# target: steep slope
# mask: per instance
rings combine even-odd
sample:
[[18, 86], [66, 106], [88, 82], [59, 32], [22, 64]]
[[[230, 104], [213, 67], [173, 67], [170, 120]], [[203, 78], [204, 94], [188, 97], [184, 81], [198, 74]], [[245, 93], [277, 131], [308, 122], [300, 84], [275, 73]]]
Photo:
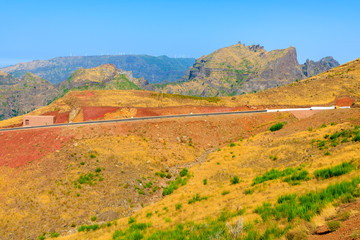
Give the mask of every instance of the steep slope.
[[358, 102], [360, 98], [359, 82], [360, 76], [360, 59], [355, 60], [347, 63], [318, 75], [288, 85], [266, 90], [255, 94], [246, 94], [241, 96], [237, 96], [235, 101], [239, 104], [250, 105], [283, 105], [285, 104], [293, 106], [312, 105], [336, 105], [336, 99], [343, 97], [348, 97], [353, 99], [353, 102]]
[[[296, 48], [292, 47], [280, 50], [275, 50], [268, 52], [263, 47], [258, 45], [246, 46], [244, 44], [238, 43], [238, 44], [220, 49], [210, 54], [197, 59], [194, 65], [189, 70], [182, 82], [154, 86], [156, 91], [188, 95], [205, 96], [218, 96], [239, 95], [244, 93], [260, 91], [268, 88], [272, 88], [289, 83], [306, 78], [297, 60]], [[329, 69], [333, 64], [324, 64], [328, 62], [325, 60], [318, 65], [322, 67], [315, 71], [320, 72]], [[317, 65], [312, 62], [307, 64], [305, 68], [314, 73], [312, 65]]]
[[9, 74], [4, 72], [0, 71], [0, 85], [12, 85], [17, 83], [19, 81], [17, 80]]
[[305, 76], [307, 77], [311, 77], [321, 73], [338, 66], [341, 65], [332, 57], [326, 57], [324, 58], [323, 58], [317, 62], [307, 59], [305, 63], [303, 64], [302, 65], [302, 70]]
[[58, 93], [57, 89], [49, 82], [31, 73], [27, 73], [20, 79], [14, 80], [11, 78], [12, 83], [8, 85], [0, 85], [0, 119], [4, 119], [9, 118], [32, 111], [48, 104]]
[[45, 79], [47, 79], [54, 84], [57, 84], [69, 78], [70, 75], [79, 68], [93, 68], [105, 64], [113, 64], [118, 68], [133, 72], [135, 78], [139, 78], [143, 77], [153, 83], [158, 83], [164, 81], [174, 81], [181, 78], [186, 72], [189, 67], [194, 63], [195, 59], [189, 58], [170, 58], [166, 56], [161, 56], [157, 57], [146, 55], [109, 55], [107, 56], [89, 56], [67, 57], [60, 57], [48, 60], [36, 60], [31, 62], [21, 63], [9, 67], [1, 68], [2, 71], [13, 74], [16, 77], [22, 77], [26, 72], [31, 72]]

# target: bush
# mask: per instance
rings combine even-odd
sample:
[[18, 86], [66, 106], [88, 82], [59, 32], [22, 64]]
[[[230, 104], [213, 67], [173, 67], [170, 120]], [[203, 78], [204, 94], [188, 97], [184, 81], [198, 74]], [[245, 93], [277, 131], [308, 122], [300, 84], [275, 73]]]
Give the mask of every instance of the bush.
[[235, 175], [236, 176], [231, 177], [230, 182], [232, 184], [236, 184], [240, 182], [240, 181], [239, 177]]
[[222, 195], [226, 195], [230, 193], [230, 191], [226, 190], [225, 189], [222, 193]]
[[179, 203], [175, 205], [175, 208], [176, 210], [180, 210], [182, 208], [182, 204]]
[[52, 232], [51, 234], [50, 232], [50, 238], [55, 238], [59, 237], [60, 234], [56, 232]]
[[253, 181], [252, 185], [254, 185], [262, 183], [266, 181], [268, 181], [291, 175], [291, 174], [296, 173], [297, 170], [293, 168], [287, 168], [281, 171], [275, 169], [271, 169], [271, 170], [266, 172], [262, 175], [258, 176], [257, 177], [253, 179]]
[[85, 231], [87, 232], [92, 230], [94, 231], [101, 228], [100, 227], [98, 224], [93, 224], [95, 225], [83, 225], [78, 228], [78, 232], [85, 232]]
[[91, 219], [91, 221], [96, 221], [97, 220], [97, 216], [92, 216]]
[[351, 181], [346, 181], [339, 183], [334, 184], [329, 186], [321, 191], [314, 192], [312, 191], [306, 194], [299, 196], [295, 194], [285, 195], [279, 197], [278, 202], [273, 208], [270, 203], [263, 203], [263, 205], [256, 208], [255, 212], [261, 215], [262, 219], [265, 221], [272, 216], [276, 219], [287, 218], [288, 222], [291, 222], [294, 218], [298, 217], [307, 221], [311, 220], [311, 217], [319, 213], [321, 208], [322, 208], [334, 200], [343, 197], [341, 196], [349, 195], [353, 196], [357, 190], [357, 186], [360, 182], [360, 178], [356, 177]]
[[183, 177], [187, 175], [188, 173], [188, 169], [187, 168], [183, 168], [180, 172], [180, 176]]
[[251, 194], [255, 191], [253, 189], [247, 189], [244, 191], [245, 195], [247, 195]]
[[207, 185], [207, 179], [203, 179], [203, 185]]
[[273, 131], [277, 131], [281, 129], [282, 129], [284, 124], [282, 123], [277, 123], [273, 125], [268, 129], [273, 132]]
[[354, 169], [355, 169], [355, 166], [350, 163], [346, 162], [343, 162], [342, 164], [327, 168], [318, 170], [315, 170], [314, 173], [315, 178], [319, 180], [320, 179], [327, 179], [333, 177], [339, 176], [350, 172]]
[[197, 194], [193, 196], [193, 198], [188, 201], [188, 204], [192, 204], [199, 201], [206, 200], [209, 198], [206, 196], [201, 197], [200, 194], [197, 193]]
[[337, 221], [331, 221], [327, 222], [327, 225], [332, 232], [335, 231], [341, 227], [341, 223]]

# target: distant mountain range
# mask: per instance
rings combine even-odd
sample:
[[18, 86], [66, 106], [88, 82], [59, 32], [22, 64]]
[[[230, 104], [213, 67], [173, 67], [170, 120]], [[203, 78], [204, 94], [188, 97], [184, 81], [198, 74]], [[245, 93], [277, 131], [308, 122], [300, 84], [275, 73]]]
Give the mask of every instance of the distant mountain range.
[[[308, 60], [302, 65], [298, 64], [296, 51], [295, 47], [267, 52], [262, 46], [256, 45], [249, 46], [239, 43], [232, 46], [223, 48], [197, 59], [193, 65], [194, 59], [176, 59], [163, 56], [159, 57], [127, 55], [121, 56], [69, 57], [56, 58], [49, 60], [21, 63], [10, 67], [4, 68], [0, 72], [0, 120], [23, 114], [48, 104], [54, 100], [63, 96], [70, 90], [103, 89], [121, 89], [126, 90], [137, 89], [196, 96], [231, 96], [260, 91], [291, 83], [321, 73], [339, 65], [339, 63], [331, 57], [326, 57], [317, 62]], [[156, 84], [163, 81], [168, 81], [168, 83]], [[126, 68], [118, 68], [119, 64]], [[107, 64], [111, 61], [115, 64]]]
[[323, 72], [339, 65], [339, 63], [331, 57], [326, 57], [317, 62], [307, 60], [302, 66], [298, 63], [296, 50], [293, 46], [286, 49], [274, 50], [269, 52], [259, 45], [246, 46], [245, 44], [238, 43], [238, 44], [220, 49], [210, 54], [197, 59], [193, 66], [188, 70], [186, 75], [179, 81], [175, 83], [161, 84], [156, 84], [152, 90], [169, 93], [174, 93], [186, 95], [203, 96], [225, 96], [240, 95], [246, 93], [259, 91], [291, 83]]
[[75, 71], [80, 68], [93, 68], [105, 64], [114, 64], [117, 68], [132, 72], [135, 78], [139, 78], [143, 77], [151, 83], [159, 83], [164, 81], [171, 82], [175, 81], [184, 76], [188, 68], [195, 62], [195, 58], [170, 58], [166, 56], [161, 56], [157, 57], [146, 55], [105, 55], [103, 56], [87, 56], [65, 57], [59, 57], [48, 60], [37, 60], [18, 64], [0, 69], [2, 71], [12, 74], [15, 78], [20, 78], [28, 72], [32, 73], [55, 84], [57, 84], [67, 79]]

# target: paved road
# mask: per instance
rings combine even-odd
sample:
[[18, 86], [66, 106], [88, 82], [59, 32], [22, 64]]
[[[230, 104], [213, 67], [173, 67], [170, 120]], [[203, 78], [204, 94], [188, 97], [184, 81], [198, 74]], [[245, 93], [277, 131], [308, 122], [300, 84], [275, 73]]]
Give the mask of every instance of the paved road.
[[186, 117], [192, 117], [209, 116], [230, 115], [248, 114], [251, 113], [264, 113], [268, 111], [266, 110], [255, 110], [253, 111], [247, 111], [231, 112], [209, 113], [186, 114], [180, 115], [169, 115], [161, 116], [143, 117], [133, 118], [121, 119], [113, 120], [91, 121], [81, 122], [71, 123], [57, 124], [40, 126], [28, 127], [21, 127], [4, 129], [0, 129], [0, 132], [14, 131], [21, 130], [37, 129], [44, 128], [58, 127], [67, 126], [86, 125], [95, 124], [111, 123], [122, 122], [126, 122], [139, 121], [157, 119], [181, 118]]

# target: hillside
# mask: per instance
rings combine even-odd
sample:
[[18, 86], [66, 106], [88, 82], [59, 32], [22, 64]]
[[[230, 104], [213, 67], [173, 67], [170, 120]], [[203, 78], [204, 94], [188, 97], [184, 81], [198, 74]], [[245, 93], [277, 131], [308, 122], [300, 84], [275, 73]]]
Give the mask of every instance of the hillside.
[[[214, 97], [204, 98], [160, 93], [138, 90], [98, 90], [71, 91], [49, 105], [35, 110], [29, 114], [55, 115], [58, 122], [95, 120], [203, 112], [231, 111], [267, 108], [339, 104], [352, 105], [352, 109], [340, 109], [324, 111], [313, 111], [307, 116], [300, 117], [294, 113], [265, 113], [152, 120], [142, 121], [26, 130], [0, 133], [0, 235], [8, 239], [43, 239], [57, 236], [61, 239], [183, 239], [189, 236], [195, 239], [336, 239], [341, 236], [348, 240], [357, 234], [360, 201], [359, 174], [360, 111], [357, 107], [359, 99], [360, 58], [316, 76], [284, 86], [255, 93], [232, 97]], [[111, 82], [119, 72], [113, 65], [104, 65], [95, 70], [77, 70], [66, 84], [72, 88], [88, 86]], [[0, 122], [0, 126], [15, 125], [22, 121], [20, 117]]]
[[58, 93], [57, 89], [50, 82], [30, 73], [26, 73], [21, 79], [15, 79], [11, 77], [6, 78], [10, 81], [3, 81], [4, 84], [0, 84], [0, 120], [1, 120], [24, 114], [39, 108], [49, 103]]
[[285, 49], [275, 50], [268, 52], [262, 46], [256, 45], [247, 46], [244, 44], [238, 43], [238, 44], [220, 49], [210, 54], [197, 59], [194, 65], [189, 69], [187, 74], [181, 82], [166, 84], [155, 85], [155, 91], [187, 95], [204, 96], [227, 96], [240, 95], [244, 93], [255, 92], [291, 83], [297, 79], [300, 80], [308, 76], [322, 72], [340, 64], [331, 57], [323, 58], [319, 62], [307, 61], [304, 65], [300, 65], [297, 60], [296, 48], [292, 47]]
[[157, 83], [165, 81], [171, 82], [181, 78], [186, 72], [189, 67], [194, 63], [195, 59], [189, 58], [170, 58], [166, 56], [161, 56], [157, 57], [146, 55], [106, 55], [102, 56], [88, 56], [66, 57], [59, 57], [48, 60], [37, 60], [23, 63], [19, 63], [13, 66], [2, 68], [0, 70], [11, 74], [16, 77], [21, 77], [28, 72], [30, 72], [50, 81], [52, 84], [57, 84], [69, 78], [73, 72], [80, 68], [93, 68], [105, 64], [114, 64], [117, 68], [132, 72], [135, 78], [144, 78], [152, 83]]
[[[288, 113], [269, 113], [241, 116], [210, 117], [112, 124], [22, 131], [14, 133], [0, 133], [1, 160], [0, 175], [2, 181], [0, 206], [0, 235], [17, 239], [36, 239], [44, 233], [48, 237], [59, 234], [65, 239], [130, 239], [132, 235], [146, 236], [150, 239], [171, 239], [175, 236], [202, 235], [205, 240], [219, 235], [224, 239], [232, 239], [229, 224], [236, 224], [239, 219], [246, 227], [240, 234], [246, 236], [253, 234], [258, 239], [268, 231], [268, 235], [276, 238], [286, 235], [291, 228], [309, 235], [332, 218], [340, 216], [341, 210], [330, 205], [319, 204], [319, 209], [330, 208], [330, 213], [322, 211], [310, 221], [295, 214], [288, 222], [286, 215], [273, 216], [271, 212], [265, 215], [258, 209], [264, 202], [274, 206], [281, 195], [296, 193], [300, 196], [312, 190], [321, 191], [334, 182], [350, 180], [359, 175], [358, 165], [359, 143], [352, 138], [357, 135], [360, 113], [358, 108], [320, 112], [307, 119], [298, 120]], [[343, 162], [350, 163], [352, 169], [340, 176], [327, 179], [316, 179], [315, 171], [338, 165]], [[253, 184], [256, 178], [273, 168], [279, 171], [285, 169], [294, 175], [294, 180], [285, 180], [286, 176], [264, 180], [264, 183]], [[340, 204], [357, 196], [353, 187], [348, 187], [347, 196], [332, 198]], [[267, 131], [276, 122], [288, 122], [282, 129], [275, 132]], [[327, 134], [332, 136], [336, 133], [347, 133], [331, 139], [323, 138]], [[355, 132], [353, 137], [347, 138], [348, 131]], [[357, 216], [358, 212], [353, 212], [347, 219]], [[306, 177], [296, 177], [300, 173]]]
[[[72, 92], [67, 93], [64, 97], [57, 100], [48, 106], [39, 109], [29, 114], [35, 114], [56, 115], [59, 122], [95, 120], [134, 117], [178, 114], [223, 111], [248, 110], [271, 108], [298, 107], [321, 105], [335, 105], [348, 106], [355, 102], [358, 106], [360, 97], [358, 89], [358, 80], [360, 76], [360, 60], [357, 59], [316, 76], [287, 85], [252, 94], [246, 94], [230, 97], [215, 97], [205, 98], [159, 93], [147, 91], [134, 91], [100, 90], [98, 89], [119, 89], [115, 86], [120, 86], [124, 89], [137, 89], [130, 81], [132, 75], [121, 74], [111, 65], [105, 65], [94, 69], [80, 70], [74, 74], [75, 78], [65, 82], [60, 86], [80, 86], [75, 84], [83, 84]], [[21, 124], [23, 118], [19, 117], [0, 122], [0, 127], [12, 126]], [[114, 80], [108, 81], [108, 77], [115, 74], [126, 77], [121, 85], [114, 85]], [[83, 117], [84, 112], [94, 112], [94, 114]], [[68, 91], [62, 88], [60, 96]], [[94, 90], [84, 92], [85, 88]], [[133, 82], [138, 83], [138, 80], [133, 78]], [[98, 82], [106, 83], [105, 87]]]

